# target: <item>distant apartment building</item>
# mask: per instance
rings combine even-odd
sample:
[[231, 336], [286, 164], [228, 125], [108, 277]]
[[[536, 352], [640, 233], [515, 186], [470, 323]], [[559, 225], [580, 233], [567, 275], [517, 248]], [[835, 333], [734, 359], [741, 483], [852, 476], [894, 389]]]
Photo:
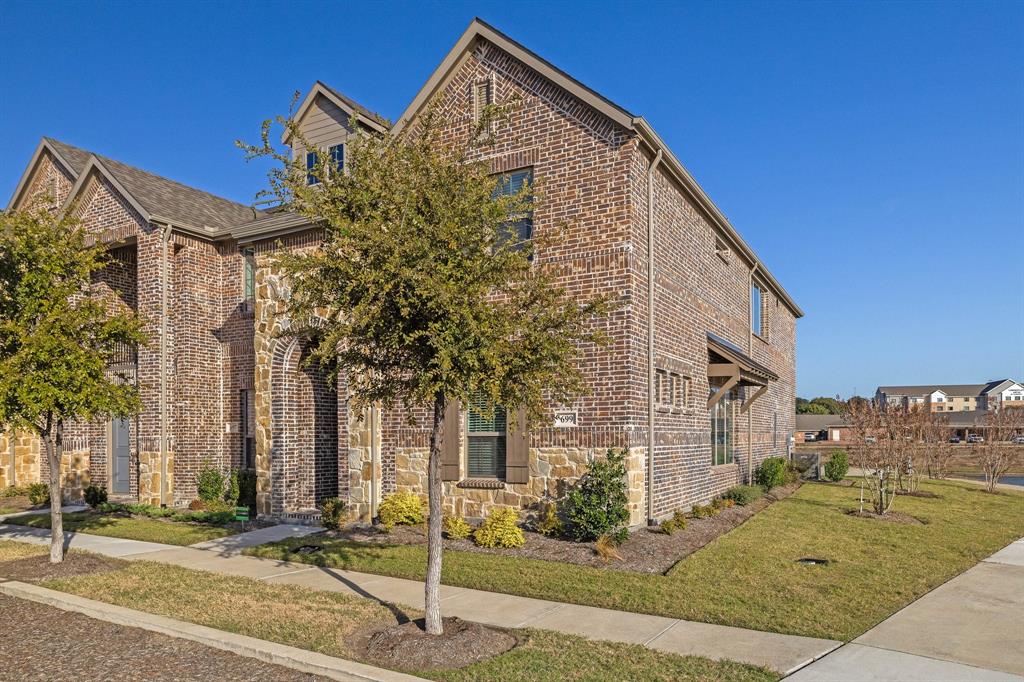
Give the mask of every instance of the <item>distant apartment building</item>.
[[1009, 379], [1002, 379], [980, 384], [952, 385], [881, 386], [876, 389], [875, 399], [878, 404], [887, 407], [899, 406], [905, 409], [916, 406], [934, 412], [967, 412], [979, 410], [995, 410], [1005, 407], [1018, 407], [1024, 410], [1024, 385]]

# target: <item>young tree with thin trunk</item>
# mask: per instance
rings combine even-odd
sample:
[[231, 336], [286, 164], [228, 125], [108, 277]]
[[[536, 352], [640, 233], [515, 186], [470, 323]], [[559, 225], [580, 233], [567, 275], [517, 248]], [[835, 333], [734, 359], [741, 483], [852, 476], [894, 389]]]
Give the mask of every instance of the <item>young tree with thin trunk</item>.
[[145, 340], [140, 322], [134, 314], [112, 309], [92, 288], [93, 275], [104, 265], [104, 249], [86, 244], [86, 237], [75, 218], [50, 212], [43, 202], [27, 210], [0, 214], [0, 428], [32, 432], [42, 440], [48, 464], [51, 513], [51, 562], [58, 563], [64, 559], [61, 506], [60, 458], [65, 425], [71, 421], [130, 416], [141, 408], [135, 385], [108, 368], [118, 349], [135, 348]]
[[1012, 443], [1010, 439], [1019, 434], [1024, 434], [1024, 410], [1001, 407], [996, 410], [988, 412], [985, 417], [985, 442], [969, 446], [978, 453], [978, 460], [985, 476], [986, 488], [988, 492], [995, 493], [1000, 478], [1021, 461], [1021, 451], [1024, 447]]
[[[426, 632], [441, 635], [442, 496], [441, 463], [445, 413], [452, 400], [467, 405], [475, 395], [491, 410], [500, 405], [511, 415], [522, 406], [531, 417], [542, 415], [546, 401], [564, 402], [585, 388], [579, 362], [585, 345], [605, 341], [599, 320], [612, 307], [607, 297], [576, 301], [555, 283], [555, 272], [544, 264], [537, 241], [553, 235], [536, 235], [525, 241], [518, 238], [517, 223], [538, 207], [531, 187], [506, 195], [496, 191], [500, 181], [478, 157], [490, 120], [502, 112], [488, 108], [477, 132], [464, 146], [443, 141], [441, 117], [432, 109], [398, 135], [360, 134], [347, 142], [343, 172], [323, 153], [313, 169], [271, 143], [272, 120], [264, 123], [260, 146], [240, 145], [250, 157], [269, 158], [277, 162], [269, 175], [271, 195], [324, 230], [319, 249], [280, 253], [272, 262], [290, 285], [288, 334], [303, 337], [311, 344], [310, 360], [346, 377], [351, 402], [356, 411], [380, 402], [385, 408], [399, 404], [408, 414], [425, 413], [430, 426], [428, 473], [428, 555], [425, 588]], [[293, 118], [278, 117], [297, 147], [311, 150]]]

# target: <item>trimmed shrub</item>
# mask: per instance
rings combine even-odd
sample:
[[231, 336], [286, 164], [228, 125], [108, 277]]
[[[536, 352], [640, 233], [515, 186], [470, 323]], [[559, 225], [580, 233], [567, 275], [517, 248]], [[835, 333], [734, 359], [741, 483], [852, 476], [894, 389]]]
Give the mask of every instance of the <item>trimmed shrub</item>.
[[564, 525], [557, 512], [557, 506], [553, 503], [546, 503], [534, 527], [537, 532], [546, 537], [558, 538], [564, 536]]
[[48, 484], [40, 482], [27, 485], [27, 495], [32, 505], [44, 505], [50, 503], [50, 494]]
[[472, 535], [477, 545], [487, 548], [514, 548], [521, 547], [525, 542], [523, 531], [517, 526], [518, 514], [516, 510], [511, 508], [495, 508]]
[[200, 499], [206, 502], [211, 502], [220, 499], [224, 493], [225, 487], [225, 477], [220, 471], [210, 465], [208, 459], [197, 476], [197, 493]]
[[227, 484], [224, 496], [224, 500], [233, 506], [237, 505], [240, 496], [239, 475], [239, 469], [232, 469], [227, 479]]
[[29, 494], [27, 486], [10, 486], [0, 491], [0, 498], [7, 498], [25, 495]]
[[844, 450], [839, 449], [832, 451], [830, 459], [824, 464], [824, 473], [826, 478], [831, 481], [836, 482], [843, 480], [847, 474], [849, 469], [848, 455]]
[[443, 531], [446, 536], [451, 539], [465, 539], [469, 537], [472, 532], [471, 526], [461, 516], [455, 516], [445, 515], [443, 519]]
[[107, 502], [108, 498], [108, 494], [106, 488], [101, 486], [91, 485], [86, 487], [83, 494], [84, 500], [89, 507], [95, 509], [100, 505]]
[[605, 534], [624, 539], [628, 533], [626, 526], [629, 517], [625, 459], [626, 451], [609, 449], [606, 458], [593, 461], [576, 486], [569, 493], [566, 499], [565, 516], [569, 522], [568, 532], [573, 539], [582, 542], [593, 541]]
[[764, 493], [764, 489], [756, 485], [741, 485], [731, 488], [722, 495], [722, 499], [731, 500], [737, 505], [744, 506], [753, 502], [762, 497]]
[[786, 480], [786, 461], [780, 457], [772, 457], [764, 460], [757, 468], [755, 475], [755, 480], [767, 491], [785, 484]]
[[694, 505], [691, 511], [691, 516], [694, 518], [709, 518], [719, 515], [720, 509], [711, 504], [706, 505]]
[[346, 520], [346, 503], [338, 497], [332, 497], [323, 500], [320, 505], [321, 517], [321, 524], [324, 528], [336, 530], [340, 529], [344, 524]]
[[661, 532], [667, 535], [672, 535], [675, 531], [685, 530], [687, 523], [687, 519], [685, 513], [678, 509], [671, 517], [662, 521], [659, 525]]
[[396, 492], [384, 498], [381, 502], [378, 509], [378, 517], [381, 525], [385, 531], [390, 531], [397, 525], [418, 525], [424, 522], [425, 515], [423, 502], [417, 495], [411, 492]]

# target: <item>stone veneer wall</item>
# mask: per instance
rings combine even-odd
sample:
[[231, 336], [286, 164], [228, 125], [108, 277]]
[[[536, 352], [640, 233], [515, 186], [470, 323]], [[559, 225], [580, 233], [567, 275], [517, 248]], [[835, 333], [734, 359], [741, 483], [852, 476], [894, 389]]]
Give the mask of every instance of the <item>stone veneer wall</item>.
[[[561, 500], [584, 473], [593, 459], [604, 457], [607, 449], [580, 447], [531, 447], [529, 451], [529, 482], [521, 484], [500, 483], [493, 488], [463, 487], [459, 482], [444, 482], [444, 512], [470, 518], [483, 518], [496, 508], [511, 507], [527, 514], [538, 511], [540, 503]], [[401, 448], [395, 454], [396, 490], [416, 493], [426, 501], [428, 448]], [[628, 450], [627, 460], [630, 525], [638, 525], [644, 522], [644, 476], [645, 448], [635, 447]]]
[[90, 485], [90, 451], [89, 442], [87, 436], [64, 440], [61, 454], [60, 469], [60, 477], [63, 496], [66, 501], [78, 501], [83, 499], [84, 489]]
[[[137, 468], [138, 474], [138, 501], [143, 504], [160, 505], [162, 470], [159, 438], [140, 439]], [[170, 440], [168, 445], [167, 460], [167, 474], [166, 499], [169, 505], [174, 498], [174, 441]]]

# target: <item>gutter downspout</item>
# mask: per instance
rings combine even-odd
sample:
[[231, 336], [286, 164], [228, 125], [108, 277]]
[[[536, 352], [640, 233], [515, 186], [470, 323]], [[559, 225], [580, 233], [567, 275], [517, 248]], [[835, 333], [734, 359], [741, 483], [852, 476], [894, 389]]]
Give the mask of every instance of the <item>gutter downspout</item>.
[[171, 232], [171, 223], [166, 223], [161, 235], [161, 319], [160, 342], [160, 446], [161, 472], [160, 505], [165, 506], [167, 502], [167, 461], [168, 457], [167, 430], [167, 341], [168, 327], [167, 323], [168, 311], [168, 248]]
[[655, 374], [654, 331], [655, 317], [654, 303], [655, 285], [654, 229], [654, 174], [661, 162], [664, 152], [659, 148], [647, 171], [647, 258], [648, 262], [647, 273], [648, 284], [647, 297], [647, 316], [648, 392], [647, 401], [648, 413], [647, 418], [648, 424], [647, 473], [646, 477], [647, 517], [648, 525], [655, 525], [653, 491], [655, 445]]
[[[748, 297], [750, 297], [748, 308], [748, 356], [753, 358], [753, 330], [752, 326], [753, 318], [753, 300], [751, 296], [753, 285], [753, 277], [758, 269], [759, 264], [755, 262], [749, 273], [748, 282]], [[747, 416], [747, 484], [753, 483], [752, 462], [752, 419], [753, 415], [752, 410], [747, 409]], [[762, 305], [761, 314], [763, 319], [764, 313]]]

